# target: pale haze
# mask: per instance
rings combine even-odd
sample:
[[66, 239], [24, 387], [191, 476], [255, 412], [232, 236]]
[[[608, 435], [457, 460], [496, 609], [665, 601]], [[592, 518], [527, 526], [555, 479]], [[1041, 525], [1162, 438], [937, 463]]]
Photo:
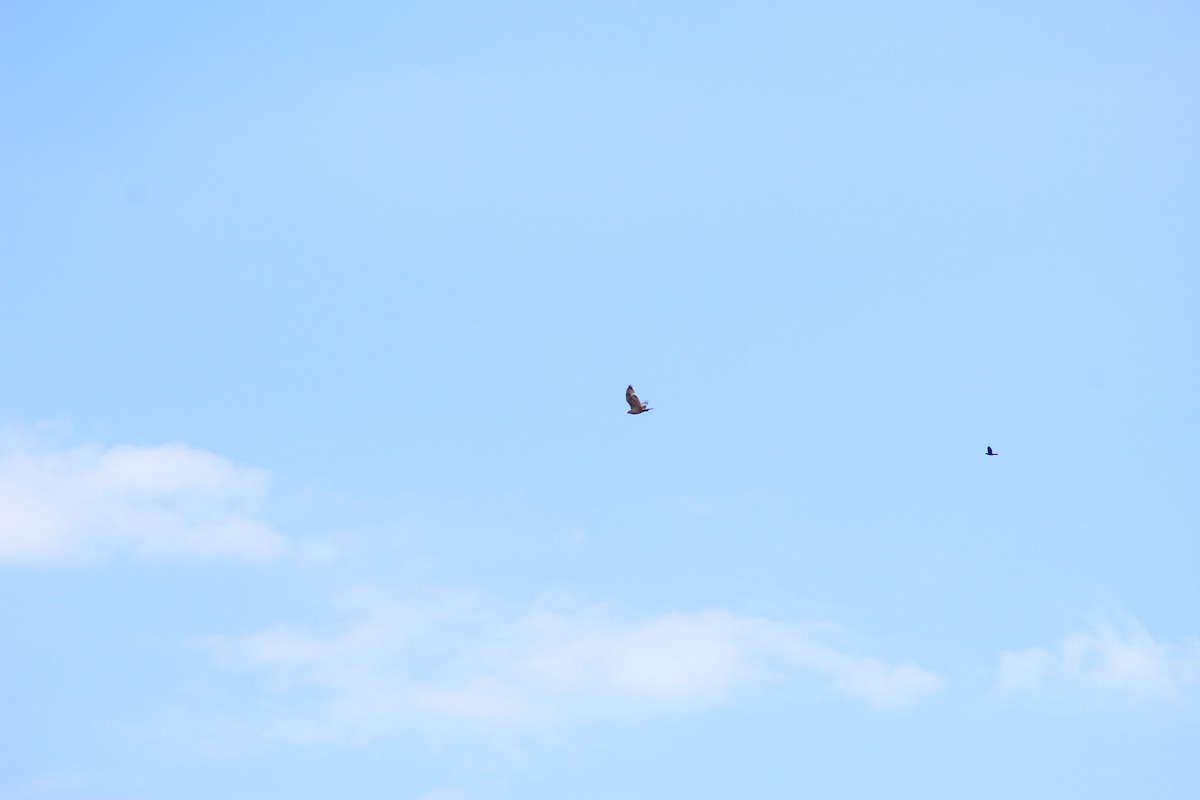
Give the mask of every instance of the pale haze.
[[[1186, 2], [572, 3], [38, 2], [0, 2], [0, 799], [461, 800], [895, 800], [1188, 800], [1200, 794], [1200, 6]], [[652, 412], [630, 416], [624, 394], [630, 383]]]

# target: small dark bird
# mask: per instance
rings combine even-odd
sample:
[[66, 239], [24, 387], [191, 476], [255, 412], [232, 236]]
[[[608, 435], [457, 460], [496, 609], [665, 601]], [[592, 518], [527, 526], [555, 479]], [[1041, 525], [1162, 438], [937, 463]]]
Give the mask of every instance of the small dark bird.
[[630, 406], [631, 410], [626, 413], [630, 414], [639, 414], [651, 410], [653, 410], [640, 400], [634, 392], [632, 385], [627, 387], [626, 398], [627, 402]]
[[993, 451], [991, 446], [987, 447], [986, 455], [990, 456], [994, 456], [999, 454]]

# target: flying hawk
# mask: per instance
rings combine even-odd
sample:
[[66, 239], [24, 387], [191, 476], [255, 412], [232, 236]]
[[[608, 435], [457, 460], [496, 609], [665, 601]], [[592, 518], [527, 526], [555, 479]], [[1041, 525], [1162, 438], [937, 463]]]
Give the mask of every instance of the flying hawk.
[[640, 400], [634, 392], [632, 385], [627, 387], [626, 398], [627, 402], [630, 406], [631, 410], [626, 413], [630, 414], [639, 414], [652, 409]]
[[991, 446], [987, 447], [986, 455], [990, 456], [994, 456], [999, 454], [992, 450]]

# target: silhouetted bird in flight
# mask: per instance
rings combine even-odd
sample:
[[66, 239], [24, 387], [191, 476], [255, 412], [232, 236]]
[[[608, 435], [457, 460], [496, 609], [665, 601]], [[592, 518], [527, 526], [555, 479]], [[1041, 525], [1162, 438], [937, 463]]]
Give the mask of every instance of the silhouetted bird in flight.
[[994, 456], [999, 454], [992, 450], [991, 446], [987, 447], [986, 455], [990, 456]]
[[632, 385], [627, 387], [626, 395], [626, 399], [631, 408], [628, 414], [639, 414], [652, 409], [640, 400], [634, 392]]

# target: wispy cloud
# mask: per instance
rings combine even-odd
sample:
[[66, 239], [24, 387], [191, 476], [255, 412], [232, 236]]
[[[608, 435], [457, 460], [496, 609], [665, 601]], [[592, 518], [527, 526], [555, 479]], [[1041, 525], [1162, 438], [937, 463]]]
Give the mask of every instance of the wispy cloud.
[[261, 558], [280, 554], [287, 542], [263, 518], [261, 512], [270, 478], [264, 471], [241, 466], [209, 452], [178, 443], [155, 446], [104, 446], [89, 444], [69, 447], [53, 446], [34, 433], [8, 430], [0, 432], [0, 562], [47, 563], [96, 560], [123, 551], [142, 557], [218, 557]]
[[1066, 636], [1055, 645], [1002, 653], [996, 687], [999, 696], [1012, 696], [1047, 692], [1091, 698], [1137, 702], [1152, 702], [1178, 699], [1183, 692], [1200, 681], [1200, 639], [1186, 638], [1172, 642], [1157, 640], [1136, 619], [1123, 615], [1100, 615], [1084, 630]]
[[382, 594], [359, 591], [346, 598], [347, 618], [340, 627], [323, 633], [294, 626], [271, 627], [242, 637], [206, 639], [202, 644], [224, 667], [249, 673], [289, 711], [286, 729], [275, 722], [270, 726], [276, 734], [313, 737], [374, 735], [417, 725], [467, 723], [475, 729], [533, 729], [598, 719], [623, 719], [702, 708], [729, 701], [737, 691], [765, 683], [803, 680], [875, 706], [904, 707], [940, 690], [943, 681], [927, 669], [844, 652], [820, 641], [802, 626], [719, 611], [676, 612], [623, 621], [596, 609], [535, 609], [505, 616], [486, 611], [486, 604], [470, 599], [418, 607], [401, 604]]

